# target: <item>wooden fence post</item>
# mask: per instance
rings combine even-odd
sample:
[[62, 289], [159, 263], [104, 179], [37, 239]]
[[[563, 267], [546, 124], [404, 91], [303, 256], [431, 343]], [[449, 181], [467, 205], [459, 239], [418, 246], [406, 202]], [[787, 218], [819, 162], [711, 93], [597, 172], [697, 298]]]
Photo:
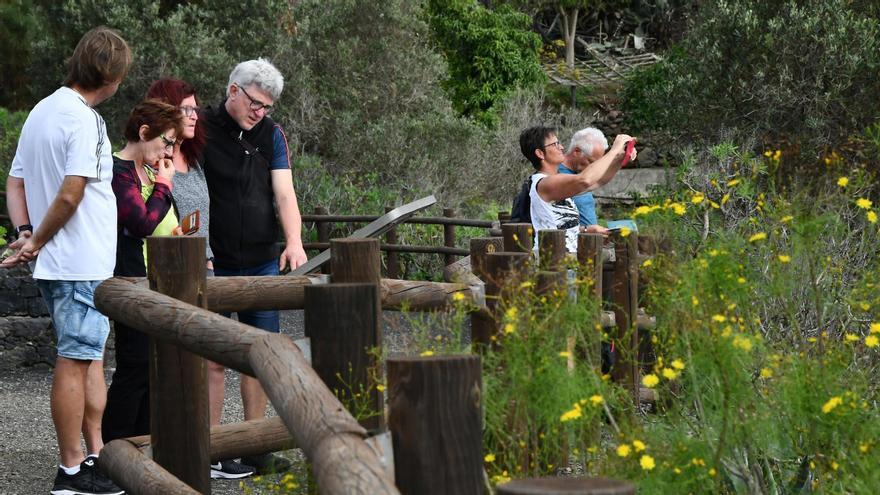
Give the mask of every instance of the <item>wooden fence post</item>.
[[566, 231], [557, 229], [547, 229], [538, 232], [539, 250], [539, 266], [541, 270], [556, 271], [564, 269], [565, 257], [567, 253], [566, 242]]
[[[329, 243], [330, 237], [331, 223], [317, 220], [315, 222], [315, 226], [317, 233], [317, 239], [319, 243]], [[314, 209], [314, 215], [329, 215], [327, 208], [320, 206], [316, 206]], [[321, 269], [322, 273], [326, 274], [330, 273], [330, 264], [324, 264]]]
[[[455, 226], [447, 224], [444, 227], [444, 246], [452, 248], [456, 248], [455, 230]], [[443, 216], [447, 218], [452, 218], [456, 217], [456, 210], [453, 208], [443, 208]], [[456, 261], [454, 254], [444, 254], [444, 265], [448, 266]]]
[[498, 212], [497, 217], [498, 221], [502, 224], [510, 222], [511, 217], [511, 213], [506, 211], [501, 211], [503, 212]]
[[370, 379], [370, 373], [379, 374], [377, 366], [370, 351], [374, 348], [381, 348], [380, 333], [376, 327], [378, 323], [375, 301], [377, 287], [373, 284], [332, 284], [305, 286], [305, 302], [304, 323], [306, 336], [310, 338], [313, 369], [344, 404], [351, 405], [357, 395], [367, 398], [367, 407], [377, 415], [360, 419], [360, 424], [370, 430], [380, 429], [384, 424], [384, 407], [382, 396]]
[[[379, 287], [381, 279], [381, 253], [379, 240], [374, 238], [347, 238], [331, 240], [331, 266], [332, 272], [331, 283], [368, 283], [376, 286], [374, 298], [376, 309], [374, 313], [375, 322], [372, 327], [375, 331], [375, 335], [371, 338], [364, 337], [365, 342], [382, 343], [382, 329], [381, 322], [382, 308]], [[383, 429], [385, 425], [383, 394], [374, 388], [371, 392], [370, 404], [375, 405], [378, 411], [383, 412], [374, 422], [367, 422], [372, 428]]]
[[635, 487], [632, 483], [620, 480], [600, 478], [578, 478], [546, 477], [542, 478], [522, 479], [512, 481], [497, 487], [497, 495], [636, 495]]
[[577, 254], [580, 273], [581, 278], [591, 280], [593, 285], [593, 293], [601, 302], [603, 286], [602, 282], [603, 276], [603, 271], [602, 248], [604, 243], [604, 239], [601, 234], [585, 233], [578, 234], [578, 249]]
[[507, 223], [501, 225], [504, 247], [505, 252], [522, 252], [531, 253], [534, 245], [534, 231], [532, 225], [527, 223]]
[[[209, 446], [210, 432], [206, 360], [166, 341], [150, 337], [150, 386], [151, 440], [154, 460], [169, 472], [199, 492], [210, 495], [211, 487], [208, 467], [210, 463]], [[149, 237], [147, 241], [149, 286], [153, 290], [201, 308], [206, 308], [206, 292], [205, 237]]]
[[617, 325], [617, 334], [615, 341], [617, 351], [615, 363], [611, 373], [613, 378], [631, 390], [636, 405], [639, 401], [640, 376], [638, 361], [639, 341], [637, 325], [638, 281], [637, 246], [639, 236], [633, 231], [626, 238], [617, 233], [614, 237], [616, 259], [611, 290], [611, 299]]
[[483, 464], [481, 438], [481, 368], [479, 355], [458, 355], [421, 358], [394, 358], [387, 361], [389, 388], [389, 425], [392, 435], [395, 464], [396, 483], [402, 495], [483, 495]]
[[[487, 269], [487, 256], [492, 253], [503, 251], [503, 237], [484, 237], [482, 238], [471, 238], [470, 243], [471, 272], [485, 283], [489, 280]], [[473, 312], [470, 316], [471, 338], [472, 346], [488, 345], [491, 341], [491, 337], [497, 330], [497, 325], [494, 318], [487, 312]]]
[[[398, 254], [396, 251], [386, 251], [386, 273], [388, 278], [397, 279], [400, 277], [400, 268]], [[387, 244], [398, 244], [398, 239], [396, 226], [392, 226], [385, 235], [385, 240]], [[385, 213], [392, 211], [395, 207], [385, 207]]]

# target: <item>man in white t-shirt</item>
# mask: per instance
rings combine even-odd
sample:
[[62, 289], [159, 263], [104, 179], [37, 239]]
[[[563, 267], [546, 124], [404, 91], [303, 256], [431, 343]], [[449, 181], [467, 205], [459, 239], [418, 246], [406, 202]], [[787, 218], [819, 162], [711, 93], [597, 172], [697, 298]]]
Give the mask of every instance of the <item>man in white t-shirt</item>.
[[[103, 350], [109, 331], [109, 320], [95, 309], [93, 298], [95, 287], [113, 274], [116, 246], [116, 201], [111, 187], [112, 167], [111, 147], [103, 118], [92, 108], [114, 95], [131, 64], [131, 53], [125, 41], [116, 31], [100, 26], [83, 35], [69, 61], [69, 72], [63, 86], [37, 104], [30, 113], [23, 127], [7, 182], [7, 203], [11, 220], [16, 227], [18, 239], [9, 246], [16, 251], [0, 264], [1, 268], [32, 261], [33, 273], [52, 318], [57, 336], [57, 357], [50, 402], [61, 458], [51, 494], [118, 494], [125, 493], [97, 469], [96, 459], [102, 447], [101, 420], [107, 396], [103, 370]], [[84, 436], [87, 452], [82, 452], [80, 433]]]
[[[531, 204], [530, 213], [536, 237], [536, 247], [538, 231], [548, 229], [566, 230], [566, 246], [569, 252], [577, 252], [577, 235], [580, 231], [577, 208], [572, 200], [573, 196], [597, 189], [611, 180], [623, 164], [626, 143], [634, 138], [620, 133], [616, 138], [608, 153], [590, 163], [576, 174], [559, 174], [558, 166], [565, 161], [563, 147], [552, 128], [539, 126], [526, 129], [520, 134], [520, 145], [521, 151], [534, 167], [536, 173], [532, 176], [530, 195]], [[635, 158], [636, 153], [633, 148], [631, 159]]]

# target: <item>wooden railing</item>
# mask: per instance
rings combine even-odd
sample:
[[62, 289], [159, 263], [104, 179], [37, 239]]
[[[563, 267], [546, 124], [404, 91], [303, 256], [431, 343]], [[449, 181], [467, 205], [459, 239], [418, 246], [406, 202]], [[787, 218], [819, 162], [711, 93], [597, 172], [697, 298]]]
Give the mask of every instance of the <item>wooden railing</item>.
[[[505, 224], [502, 236], [470, 239], [471, 273], [458, 273], [465, 283], [431, 283], [381, 278], [379, 239], [331, 239], [331, 276], [204, 278], [204, 238], [148, 238], [150, 265], [147, 279], [115, 278], [102, 283], [95, 296], [97, 308], [111, 318], [151, 335], [151, 436], [110, 441], [98, 461], [114, 480], [130, 493], [210, 493], [207, 464], [218, 459], [259, 454], [299, 446], [310, 462], [320, 494], [483, 494], [485, 487], [481, 441], [480, 353], [493, 343], [501, 330], [497, 310], [512, 277], [535, 276], [543, 290], [566, 284], [564, 232], [542, 231], [539, 237], [540, 266], [533, 265], [531, 225]], [[460, 294], [472, 303], [471, 340], [477, 352], [472, 355], [388, 359], [387, 366], [388, 415], [386, 420], [383, 392], [370, 380], [370, 348], [382, 347], [380, 310], [399, 309], [430, 311], [450, 307]], [[617, 339], [623, 357], [611, 374], [638, 398], [638, 333], [653, 323], [636, 315], [637, 278], [636, 235], [614, 238], [611, 286], [607, 292], [601, 287], [609, 265], [601, 236], [581, 233], [578, 248], [579, 271], [593, 280], [596, 294], [611, 294], [614, 311], [595, 316]], [[206, 358], [259, 379], [279, 417], [208, 428]], [[304, 308], [304, 324], [312, 362], [294, 341], [283, 335], [266, 333], [211, 312]], [[600, 486], [603, 493], [634, 494], [631, 483], [574, 479], [560, 482], [577, 488], [564, 493], [591, 493]], [[355, 420], [342, 401], [358, 391], [378, 415]], [[376, 433], [388, 430], [392, 441], [381, 442]], [[505, 493], [535, 493], [511, 485]]]

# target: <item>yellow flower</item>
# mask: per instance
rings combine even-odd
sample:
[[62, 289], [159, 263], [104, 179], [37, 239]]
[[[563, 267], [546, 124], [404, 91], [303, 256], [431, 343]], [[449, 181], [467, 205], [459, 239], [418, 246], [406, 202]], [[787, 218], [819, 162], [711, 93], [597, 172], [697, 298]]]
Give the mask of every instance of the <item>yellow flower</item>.
[[674, 370], [670, 368], [663, 368], [662, 373], [663, 377], [667, 379], [668, 380], [675, 380], [679, 375], [679, 373]]
[[787, 223], [794, 219], [792, 215], [787, 215], [783, 217], [779, 220], [783, 223]]
[[781, 263], [788, 263], [791, 261], [791, 257], [789, 255], [781, 254], [777, 256], [779, 257], [778, 258]]
[[859, 451], [862, 453], [867, 453], [867, 452], [869, 448], [869, 444], [864, 442], [859, 444]]
[[727, 319], [724, 315], [716, 314], [712, 316], [712, 320], [719, 323], [722, 323], [727, 321]]
[[520, 288], [523, 289], [529, 288], [533, 286], [533, 283], [530, 281], [525, 281], [520, 284]]
[[579, 404], [575, 403], [574, 408], [562, 414], [560, 418], [560, 422], [565, 422], [573, 420], [582, 417], [582, 412]]
[[842, 397], [836, 396], [829, 399], [822, 407], [822, 411], [825, 415], [829, 413], [838, 406], [842, 404]]
[[744, 284], [748, 281], [743, 277], [738, 277], [737, 280], [737, 282], [741, 284]]
[[879, 343], [880, 345], [880, 340], [877, 336], [873, 335], [868, 335], [870, 336], [865, 337], [864, 341], [866, 346], [870, 348], [872, 348], [877, 347]]
[[620, 231], [620, 235], [625, 238], [629, 236], [631, 234], [632, 230], [626, 227], [622, 227]]
[[670, 364], [673, 368], [677, 370], [681, 370], [685, 369], [685, 364], [679, 359], [674, 359]]
[[733, 338], [732, 345], [747, 352], [752, 350], [753, 345], [751, 341], [748, 337], [738, 335]]
[[381, 384], [377, 384], [379, 385], [376, 385], [376, 389], [380, 392], [384, 392], [386, 390], [386, 386]]
[[695, 307], [699, 305], [699, 299], [694, 296], [692, 296], [691, 301], [693, 306]]
[[865, 209], [870, 209], [873, 204], [871, 200], [864, 198], [860, 198], [856, 201], [856, 205], [860, 208]]
[[774, 372], [770, 369], [765, 367], [761, 369], [760, 374], [761, 378], [767, 379], [772, 377]]
[[647, 259], [642, 263], [642, 267], [646, 267], [645, 268], [652, 266], [653, 262], [651, 259]]
[[740, 181], [740, 179], [736, 178], [738, 179], [733, 179], [727, 182], [727, 186], [730, 187], [736, 186]]
[[594, 406], [597, 406], [603, 403], [604, 401], [603, 397], [599, 395], [592, 395], [589, 399]]
[[509, 308], [508, 308], [505, 313], [505, 317], [509, 319], [515, 319], [518, 314], [518, 308], [514, 306]]
[[488, 463], [491, 463], [495, 461], [496, 460], [496, 456], [494, 454], [490, 453], [484, 456], [484, 461]]
[[649, 471], [655, 469], [655, 463], [654, 458], [648, 455], [643, 455], [640, 459], [640, 465], [643, 470]]
[[628, 457], [631, 452], [631, 448], [626, 444], [622, 444], [617, 447], [616, 452], [619, 457]]
[[767, 234], [763, 232], [759, 232], [759, 233], [754, 234], [750, 237], [748, 241], [751, 243], [766, 239], [767, 238]]
[[649, 388], [653, 388], [659, 383], [659, 379], [656, 375], [652, 374], [647, 374], [642, 379], [642, 383], [645, 387]]
[[632, 444], [636, 452], [640, 452], [645, 450], [646, 446], [642, 441], [638, 440], [633, 440]]
[[878, 215], [877, 214], [874, 210], [871, 210], [867, 212], [867, 220], [871, 223], [877, 223], [878, 219]]
[[692, 196], [691, 201], [694, 204], [699, 204], [703, 202], [705, 198], [705, 196], [701, 193], [697, 193]]
[[460, 292], [457, 292], [453, 294], [452, 299], [457, 302], [464, 300], [465, 298], [464, 294]]
[[880, 323], [871, 323], [870, 326], [870, 333], [874, 334], [875, 333], [880, 333]]
[[715, 477], [717, 473], [717, 472], [714, 468], [710, 468], [710, 469], [708, 472], [709, 476], [711, 477]]
[[509, 335], [510, 334], [514, 333], [516, 328], [514, 324], [512, 323], [506, 323], [504, 327], [504, 333]]
[[568, 358], [572, 356], [571, 352], [567, 351], [562, 351], [557, 354], [561, 357]]
[[869, 303], [865, 302], [861, 302], [859, 305], [859, 306], [863, 311], [867, 311], [870, 310], [871, 306]]
[[431, 350], [428, 350], [421, 353], [420, 356], [425, 357], [433, 356], [434, 354], [435, 353]]
[[850, 180], [846, 177], [840, 177], [837, 181], [837, 185], [841, 187], [845, 187], [848, 185], [849, 181]]
[[721, 203], [723, 205], [727, 203], [728, 202], [730, 198], [730, 195], [731, 194], [727, 193], [722, 196]]
[[846, 333], [845, 336], [845, 340], [848, 342], [852, 342], [859, 341], [860, 337], [854, 334], [850, 333]]
[[686, 213], [686, 209], [684, 205], [677, 203], [672, 203], [670, 206], [673, 210], [676, 215], [682, 216]]

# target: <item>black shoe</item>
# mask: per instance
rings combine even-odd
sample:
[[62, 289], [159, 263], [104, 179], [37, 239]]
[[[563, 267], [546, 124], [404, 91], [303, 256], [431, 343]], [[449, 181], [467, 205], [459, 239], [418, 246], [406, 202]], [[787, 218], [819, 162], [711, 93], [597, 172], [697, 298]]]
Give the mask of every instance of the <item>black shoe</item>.
[[251, 466], [231, 460], [224, 460], [215, 464], [211, 464], [210, 475], [212, 479], [235, 479], [244, 478], [253, 475], [256, 470]]
[[292, 465], [290, 461], [283, 457], [271, 453], [262, 455], [241, 458], [241, 463], [249, 466], [253, 466], [258, 474], [264, 475], [283, 472], [289, 470]]
[[80, 471], [74, 475], [68, 475], [59, 467], [51, 493], [53, 495], [123, 495], [125, 492], [116, 485], [100, 471], [96, 465], [96, 457], [87, 457], [80, 465]]

